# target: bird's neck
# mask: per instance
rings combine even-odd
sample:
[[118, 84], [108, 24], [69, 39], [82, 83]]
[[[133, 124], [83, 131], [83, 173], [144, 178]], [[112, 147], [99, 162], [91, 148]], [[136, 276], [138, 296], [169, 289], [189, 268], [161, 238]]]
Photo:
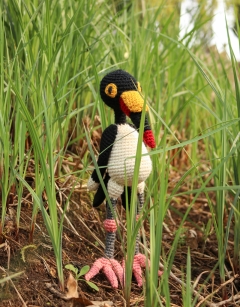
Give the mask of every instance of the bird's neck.
[[125, 124], [126, 122], [126, 115], [120, 110], [115, 110], [115, 124]]

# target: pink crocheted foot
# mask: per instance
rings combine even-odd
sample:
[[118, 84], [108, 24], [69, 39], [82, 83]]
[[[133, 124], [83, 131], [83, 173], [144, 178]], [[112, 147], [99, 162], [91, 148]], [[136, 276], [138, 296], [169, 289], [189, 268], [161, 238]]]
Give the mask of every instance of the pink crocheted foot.
[[105, 275], [113, 288], [118, 288], [118, 278], [119, 280], [121, 285], [123, 285], [123, 270], [122, 266], [118, 263], [118, 261], [114, 259], [100, 258], [95, 261], [93, 265], [89, 271], [85, 276], [85, 279], [88, 281], [99, 273], [101, 269]]
[[[135, 277], [139, 287], [141, 287], [143, 283], [142, 276], [142, 269], [140, 268], [145, 268], [146, 266], [146, 260], [148, 261], [148, 265], [150, 268], [150, 260], [145, 258], [147, 257], [143, 254], [139, 253], [134, 256], [133, 265], [133, 273]], [[164, 272], [158, 271], [158, 276], [161, 276], [163, 273]]]
[[[148, 265], [150, 268], [150, 260], [148, 259], [145, 258], [147, 257], [143, 254], [139, 253], [135, 255], [133, 261], [133, 273], [139, 287], [142, 287], [143, 283], [142, 274], [142, 268], [145, 268], [146, 266], [146, 261], [148, 261]], [[160, 276], [164, 273], [162, 271], [158, 271], [158, 276]], [[125, 273], [125, 264], [123, 261], [123, 270]]]

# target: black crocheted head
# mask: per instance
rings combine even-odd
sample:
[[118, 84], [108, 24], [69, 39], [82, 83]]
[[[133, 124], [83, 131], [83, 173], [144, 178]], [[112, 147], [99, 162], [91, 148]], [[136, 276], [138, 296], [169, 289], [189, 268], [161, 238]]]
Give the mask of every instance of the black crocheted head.
[[115, 110], [120, 110], [120, 106], [119, 101], [120, 97], [123, 92], [133, 91], [137, 91], [140, 90], [139, 85], [139, 84], [133, 76], [127, 72], [123, 70], [119, 69], [108, 74], [103, 78], [100, 84], [100, 94], [103, 101], [110, 107]]
[[[141, 88], [139, 82], [131, 75], [125, 71], [121, 70], [116, 70], [106, 75], [102, 80], [100, 84], [100, 92], [102, 100], [110, 107], [114, 110], [115, 116], [115, 124], [126, 124], [126, 116], [130, 117], [131, 120], [137, 130], [139, 129], [140, 125], [142, 112], [145, 104], [143, 98], [141, 94]], [[150, 147], [153, 148], [155, 147], [155, 141], [150, 127], [148, 123], [147, 117], [145, 117], [144, 126], [144, 134], [143, 138], [145, 143]], [[146, 111], [149, 109], [146, 105]]]

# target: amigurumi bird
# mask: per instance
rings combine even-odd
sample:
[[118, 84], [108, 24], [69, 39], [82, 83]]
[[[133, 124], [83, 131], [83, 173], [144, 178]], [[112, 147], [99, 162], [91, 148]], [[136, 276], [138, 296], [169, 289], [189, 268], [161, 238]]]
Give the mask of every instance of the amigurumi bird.
[[[128, 191], [128, 198], [131, 193], [131, 189], [134, 173], [135, 159], [139, 134], [138, 130], [140, 126], [141, 116], [144, 105], [144, 100], [141, 95], [141, 89], [140, 84], [132, 75], [120, 69], [109, 73], [103, 78], [100, 84], [100, 95], [105, 104], [114, 110], [115, 118], [115, 123], [106, 128], [103, 133], [100, 144], [100, 153], [97, 163], [107, 189], [111, 203], [111, 208], [108, 203], [106, 206], [106, 219], [104, 222], [104, 227], [106, 234], [105, 256], [95, 261], [89, 272], [85, 276], [86, 280], [93, 278], [101, 269], [108, 279], [113, 288], [118, 288], [118, 279], [123, 286], [124, 268], [118, 261], [114, 259], [114, 249], [117, 227], [114, 217], [118, 198], [121, 197], [123, 206], [126, 206], [126, 188]], [[137, 216], [140, 213], [144, 203], [144, 193], [145, 181], [151, 172], [152, 168], [152, 163], [149, 155], [143, 155], [148, 152], [146, 147], [155, 148], [155, 140], [147, 119], [145, 117], [142, 150], [142, 155], [140, 164], [137, 190], [138, 194]], [[135, 255], [133, 262], [133, 273], [139, 286], [142, 286], [142, 275], [141, 268], [146, 266], [146, 258], [144, 254], [139, 253], [139, 233], [136, 239]], [[88, 189], [91, 191], [97, 190], [93, 203], [94, 207], [98, 206], [104, 201], [105, 196], [98, 177], [96, 170], [94, 170], [88, 182]], [[134, 126], [130, 125], [126, 122], [126, 115], [130, 118]]]

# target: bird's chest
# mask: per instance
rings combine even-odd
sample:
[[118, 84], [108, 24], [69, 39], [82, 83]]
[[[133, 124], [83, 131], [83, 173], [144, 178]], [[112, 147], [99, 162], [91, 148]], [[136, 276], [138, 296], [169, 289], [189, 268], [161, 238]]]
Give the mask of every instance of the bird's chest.
[[[108, 171], [111, 178], [120, 184], [124, 185], [127, 179], [127, 184], [131, 186], [135, 168], [135, 159], [137, 151], [137, 147], [139, 134], [135, 129], [125, 123], [124, 125], [118, 125], [118, 130], [116, 138], [110, 156], [108, 166]], [[139, 183], [146, 180], [150, 173], [152, 169], [152, 163], [150, 158], [147, 154], [147, 156], [141, 156], [140, 169], [139, 167], [138, 181]], [[142, 142], [142, 150], [141, 155], [146, 154], [148, 150]]]

